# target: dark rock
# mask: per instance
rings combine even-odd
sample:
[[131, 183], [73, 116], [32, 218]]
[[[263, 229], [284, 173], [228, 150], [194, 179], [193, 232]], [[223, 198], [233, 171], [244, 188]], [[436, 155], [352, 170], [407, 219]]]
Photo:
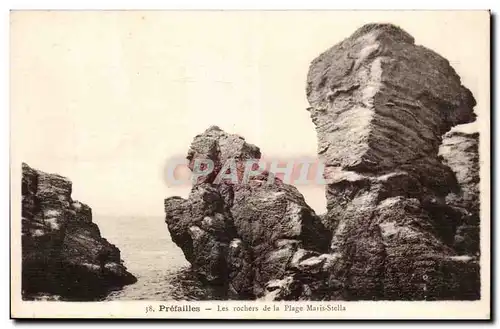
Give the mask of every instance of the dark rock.
[[[247, 143], [243, 137], [236, 135], [226, 133], [216, 126], [211, 126], [202, 134], [195, 137], [188, 152], [187, 158], [189, 162], [188, 166], [192, 171], [197, 161], [200, 161], [201, 165], [205, 159], [212, 160], [214, 167], [211, 174], [198, 177], [197, 183], [206, 182], [212, 183], [224, 165], [229, 164], [228, 160], [233, 160], [238, 170], [238, 175], [240, 180], [242, 179], [244, 160], [260, 159], [261, 154], [259, 148], [254, 145]], [[226, 183], [232, 183], [230, 181]]]
[[[399, 28], [389, 24], [370, 24], [361, 28], [350, 37], [326, 51], [311, 63], [307, 81], [307, 96], [311, 106], [309, 110], [318, 134], [318, 153], [325, 166], [327, 213], [320, 217], [308, 206], [298, 190], [265, 171], [245, 182], [245, 161], [260, 159], [260, 150], [239, 136], [227, 134], [216, 126], [195, 137], [188, 154], [191, 171], [197, 160], [210, 159], [214, 165], [211, 175], [197, 178], [187, 201], [176, 197], [165, 200], [166, 221], [175, 243], [180, 246], [196, 272], [206, 281], [223, 283], [230, 298], [261, 298], [267, 300], [402, 300], [479, 299], [479, 212], [477, 135], [470, 136], [459, 133], [447, 133], [453, 126], [473, 121], [475, 101], [470, 91], [461, 85], [460, 79], [447, 60], [425, 47], [415, 45], [413, 37]], [[237, 181], [216, 179], [229, 168], [225, 164], [232, 159], [236, 162]]]
[[[354, 300], [365, 299], [479, 299], [479, 269], [477, 264], [478, 236], [478, 182], [477, 141], [460, 134], [447, 134], [441, 148], [443, 157], [438, 156], [443, 134], [456, 125], [473, 121], [475, 101], [470, 91], [461, 85], [460, 79], [447, 60], [427, 48], [415, 45], [412, 37], [398, 27], [388, 24], [370, 24], [361, 28], [348, 38], [326, 51], [313, 61], [308, 74], [307, 94], [310, 105], [309, 110], [318, 134], [318, 154], [325, 163], [326, 194], [328, 211], [323, 221], [334, 231], [331, 250], [340, 257], [332, 273], [344, 288], [341, 298]], [[455, 261], [461, 257], [471, 258], [471, 262], [463, 263]]]
[[457, 227], [454, 239], [454, 248], [461, 253], [466, 254], [478, 254], [480, 249], [479, 242], [480, 205], [479, 198], [479, 152], [478, 148], [479, 142], [479, 133], [468, 133], [457, 131], [451, 131], [444, 135], [442, 144], [439, 153], [445, 163], [452, 169], [456, 176], [459, 184], [459, 190], [448, 194], [446, 197], [446, 203], [454, 210], [454, 214], [457, 219]]
[[23, 298], [28, 299], [36, 293], [48, 293], [58, 295], [66, 299], [86, 300], [100, 298], [109, 290], [136, 282], [136, 278], [126, 270], [117, 248], [101, 236], [98, 226], [92, 222], [91, 207], [71, 199], [71, 182], [62, 176], [40, 172], [23, 163], [22, 170], [22, 282]]
[[[285, 184], [275, 177], [266, 172], [250, 177], [248, 182], [242, 182], [245, 166], [245, 160], [259, 160], [261, 151], [255, 146], [246, 143], [244, 139], [235, 135], [230, 135], [215, 127], [211, 127], [201, 135], [196, 136], [188, 154], [191, 164], [196, 159], [211, 159], [215, 164], [215, 173], [196, 181], [187, 200], [176, 197], [165, 199], [166, 222], [173, 240], [183, 251], [195, 272], [204, 280], [213, 284], [225, 285], [229, 297], [249, 299], [264, 296], [267, 283], [291, 273], [290, 262], [298, 248], [306, 248], [312, 252], [328, 252], [331, 235], [295, 187]], [[235, 161], [239, 184], [230, 181], [214, 182], [216, 176], [228, 161]]]

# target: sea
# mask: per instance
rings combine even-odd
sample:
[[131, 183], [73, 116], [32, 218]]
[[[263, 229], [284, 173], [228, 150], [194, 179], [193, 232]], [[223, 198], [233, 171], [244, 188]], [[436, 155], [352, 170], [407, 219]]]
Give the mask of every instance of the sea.
[[191, 272], [190, 265], [186, 260], [181, 249], [172, 242], [167, 226], [161, 216], [138, 217], [114, 216], [100, 216], [95, 214], [92, 219], [100, 228], [102, 236], [120, 249], [122, 258], [128, 270], [137, 277], [138, 281], [134, 284], [125, 286], [121, 289], [110, 292], [103, 300], [215, 300], [224, 299], [222, 292], [218, 291], [214, 288], [206, 286]]

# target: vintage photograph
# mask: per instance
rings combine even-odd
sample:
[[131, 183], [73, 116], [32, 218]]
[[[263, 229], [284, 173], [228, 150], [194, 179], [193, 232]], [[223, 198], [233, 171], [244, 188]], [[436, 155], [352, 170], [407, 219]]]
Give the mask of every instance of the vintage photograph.
[[[136, 301], [139, 315], [124, 308], [107, 311], [110, 317], [181, 316], [198, 310], [222, 319], [232, 302], [244, 302], [240, 318], [274, 317], [262, 314], [263, 305], [299, 316], [309, 311], [317, 318], [329, 318], [365, 301], [399, 302], [410, 307], [414, 302], [455, 302], [471, 311], [458, 316], [490, 317], [490, 13], [486, 11], [437, 12], [315, 11], [12, 11], [10, 15], [11, 175], [11, 314], [15, 317], [66, 317], [64, 309], [99, 302], [103, 310], [114, 302]], [[454, 317], [447, 303], [437, 303], [435, 316]], [[383, 311], [389, 317], [398, 317], [397, 307]], [[81, 309], [82, 317], [106, 316]]]

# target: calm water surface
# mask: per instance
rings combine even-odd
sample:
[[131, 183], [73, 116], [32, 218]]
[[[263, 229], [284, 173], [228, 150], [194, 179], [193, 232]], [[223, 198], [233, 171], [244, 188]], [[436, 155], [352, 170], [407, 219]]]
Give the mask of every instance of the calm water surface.
[[98, 224], [102, 235], [121, 250], [121, 255], [128, 270], [138, 278], [138, 282], [132, 285], [125, 286], [123, 289], [111, 292], [104, 300], [194, 300], [221, 299], [219, 292], [203, 286], [189, 270], [189, 264], [185, 259], [181, 249], [172, 242], [166, 225], [162, 217], [120, 217], [100, 216], [96, 214], [93, 221]]

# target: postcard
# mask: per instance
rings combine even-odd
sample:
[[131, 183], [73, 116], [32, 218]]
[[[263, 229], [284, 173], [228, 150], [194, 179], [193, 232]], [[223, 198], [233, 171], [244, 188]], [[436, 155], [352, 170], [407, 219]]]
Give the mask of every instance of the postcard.
[[490, 227], [490, 11], [46, 11], [12, 11], [10, 17], [11, 191], [11, 318], [265, 319], [490, 319]]

